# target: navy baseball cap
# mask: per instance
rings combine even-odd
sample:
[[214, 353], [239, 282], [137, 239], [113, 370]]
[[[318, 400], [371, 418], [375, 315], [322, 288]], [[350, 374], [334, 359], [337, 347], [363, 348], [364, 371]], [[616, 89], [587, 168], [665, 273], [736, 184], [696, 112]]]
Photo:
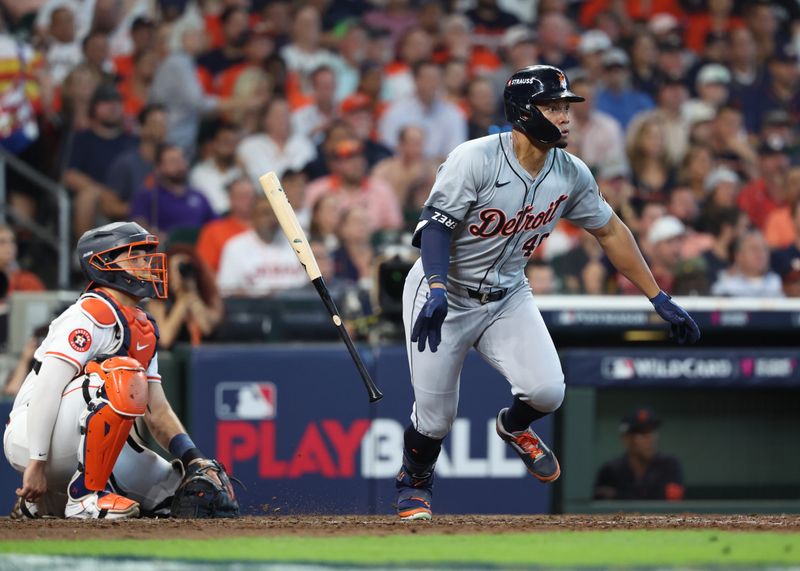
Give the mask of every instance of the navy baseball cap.
[[121, 102], [122, 98], [119, 92], [113, 84], [102, 83], [97, 86], [91, 97], [89, 107], [90, 111], [94, 109], [96, 105], [102, 102], [108, 102], [112, 101]]
[[154, 29], [156, 28], [156, 24], [154, 20], [148, 16], [144, 15], [136, 17], [133, 21], [131, 25], [131, 31], [135, 31], [139, 29], [145, 28]]
[[623, 418], [620, 427], [620, 432], [624, 434], [633, 433], [649, 433], [659, 428], [661, 424], [660, 419], [656, 417], [652, 409], [645, 407], [639, 407]]

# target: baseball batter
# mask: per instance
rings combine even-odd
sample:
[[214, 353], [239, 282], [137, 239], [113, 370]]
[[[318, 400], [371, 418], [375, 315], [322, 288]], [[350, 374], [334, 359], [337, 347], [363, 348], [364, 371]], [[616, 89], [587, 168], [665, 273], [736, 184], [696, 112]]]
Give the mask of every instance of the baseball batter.
[[697, 342], [701, 333], [691, 317], [659, 289], [630, 232], [604, 200], [588, 167], [578, 158], [563, 150], [567, 143], [570, 103], [584, 101], [570, 90], [566, 74], [553, 66], [533, 66], [517, 71], [506, 83], [504, 98], [506, 116], [514, 130], [460, 144], [441, 165], [412, 242], [422, 253], [406, 279], [403, 296], [404, 320], [414, 399], [410, 425], [405, 433], [403, 465], [396, 479], [398, 515], [404, 519], [430, 519], [435, 462], [457, 413], [460, 372], [467, 352], [473, 347], [510, 382], [513, 403], [497, 413], [496, 432], [520, 456], [530, 473], [543, 482], [555, 481], [561, 472], [554, 452], [529, 428], [532, 422], [556, 410], [562, 403], [565, 387], [559, 357], [526, 281], [524, 268], [529, 257], [544, 242], [562, 217], [590, 231], [598, 240], [611, 262], [650, 299], [659, 315], [670, 323], [679, 342]]
[[[4, 436], [4, 452], [11, 465], [23, 475], [22, 486], [16, 491], [19, 498], [11, 517], [26, 518], [52, 515], [83, 519], [136, 517], [142, 513], [165, 515], [181, 510], [188, 499], [176, 492], [183, 489], [189, 476], [203, 471], [219, 485], [231, 485], [219, 464], [204, 457], [194, 445], [165, 397], [158, 371], [157, 347], [158, 329], [153, 319], [136, 305], [144, 298], [165, 298], [167, 294], [166, 255], [156, 252], [159, 239], [134, 222], [117, 222], [86, 232], [76, 246], [81, 266], [90, 283], [82, 296], [51, 323], [46, 337], [34, 354], [35, 364], [18, 392]], [[141, 417], [159, 444], [179, 459], [169, 463], [145, 446], [134, 423]], [[231, 490], [225, 490], [219, 503], [225, 516], [239, 511]], [[198, 514], [194, 505], [189, 513]]]

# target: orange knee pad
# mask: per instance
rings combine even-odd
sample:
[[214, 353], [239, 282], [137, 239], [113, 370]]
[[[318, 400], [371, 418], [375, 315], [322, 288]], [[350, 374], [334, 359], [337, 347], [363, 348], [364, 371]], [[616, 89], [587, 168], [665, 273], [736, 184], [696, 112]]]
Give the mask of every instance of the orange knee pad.
[[100, 363], [91, 362], [86, 365], [86, 374], [97, 375], [103, 382], [103, 386], [89, 404], [81, 419], [81, 429], [82, 435], [79, 454], [84, 473], [86, 487], [91, 490], [104, 490], [117, 459], [132, 428], [135, 417], [144, 415], [147, 403], [148, 389], [145, 370], [138, 361], [129, 357], [113, 357]]
[[145, 369], [136, 359], [129, 357], [112, 357], [100, 363], [93, 361], [88, 363], [85, 369], [87, 374], [96, 374], [103, 382], [103, 388], [100, 398], [109, 404], [114, 411], [126, 416], [143, 416], [146, 410], [148, 395], [148, 387]]

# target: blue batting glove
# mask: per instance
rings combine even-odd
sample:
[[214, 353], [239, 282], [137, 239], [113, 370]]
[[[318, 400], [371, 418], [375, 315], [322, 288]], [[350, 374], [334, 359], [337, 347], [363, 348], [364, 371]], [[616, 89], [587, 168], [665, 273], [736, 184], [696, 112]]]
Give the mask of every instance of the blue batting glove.
[[694, 344], [700, 339], [701, 335], [700, 331], [696, 323], [687, 312], [673, 301], [669, 295], [661, 290], [657, 295], [650, 300], [659, 316], [671, 324], [671, 337], [677, 339], [680, 344], [688, 342]]
[[431, 352], [436, 352], [441, 340], [441, 328], [448, 311], [448, 305], [446, 288], [431, 288], [426, 301], [413, 327], [411, 338], [411, 342], [418, 342], [418, 350], [423, 353], [427, 339]]

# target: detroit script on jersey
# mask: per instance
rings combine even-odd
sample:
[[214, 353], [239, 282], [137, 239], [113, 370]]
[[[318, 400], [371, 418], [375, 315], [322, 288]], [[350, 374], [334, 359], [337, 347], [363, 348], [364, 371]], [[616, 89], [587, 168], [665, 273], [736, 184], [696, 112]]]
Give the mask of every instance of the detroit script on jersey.
[[449, 280], [461, 287], [478, 290], [515, 287], [524, 279], [524, 267], [533, 251], [545, 241], [562, 217], [584, 228], [595, 229], [604, 226], [611, 219], [612, 211], [601, 195], [589, 169], [580, 159], [560, 148], [549, 149], [542, 169], [534, 178], [522, 167], [512, 150], [512, 133], [506, 132], [469, 141], [458, 146], [441, 166], [426, 204], [430, 212], [430, 221], [441, 223], [453, 230], [449, 274]]

